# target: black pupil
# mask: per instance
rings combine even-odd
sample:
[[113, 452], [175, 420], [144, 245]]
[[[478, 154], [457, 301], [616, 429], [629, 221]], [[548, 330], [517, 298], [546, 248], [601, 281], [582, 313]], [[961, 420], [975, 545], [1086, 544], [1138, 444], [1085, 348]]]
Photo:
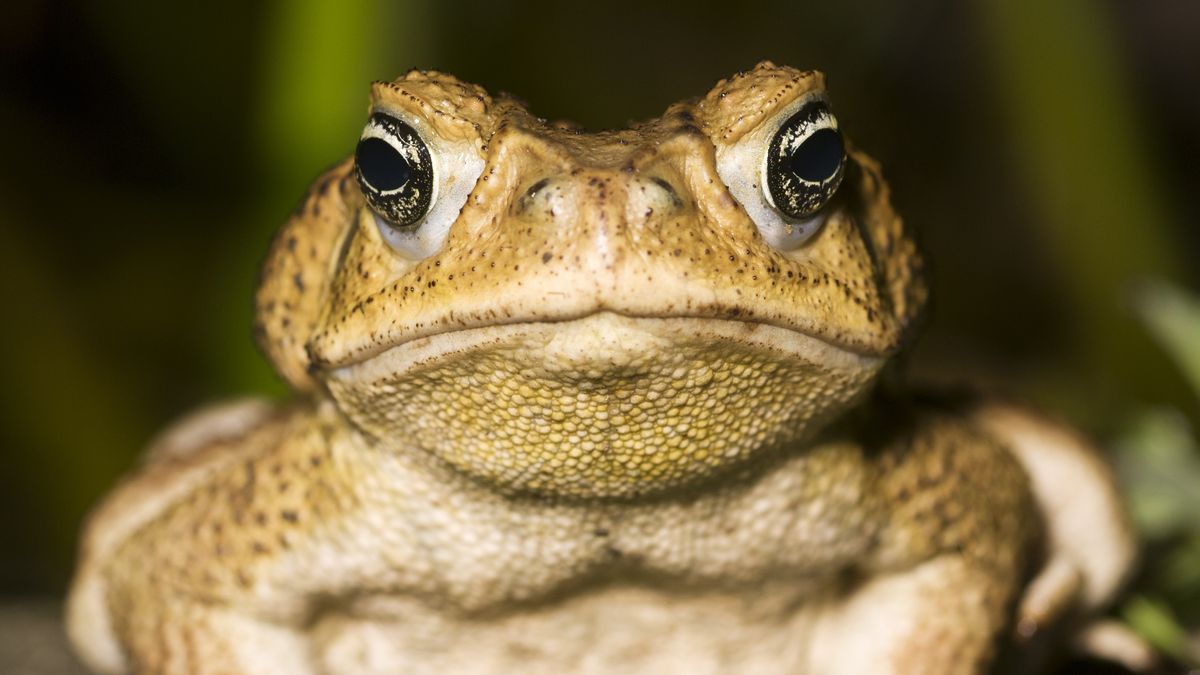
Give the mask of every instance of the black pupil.
[[843, 147], [840, 135], [836, 130], [826, 128], [815, 131], [792, 153], [788, 163], [788, 169], [800, 179], [810, 182], [821, 182], [827, 180], [836, 173], [843, 159]]
[[391, 145], [382, 139], [372, 137], [360, 140], [356, 150], [356, 161], [359, 172], [371, 187], [381, 192], [386, 192], [400, 188], [409, 180], [412, 170], [407, 160]]

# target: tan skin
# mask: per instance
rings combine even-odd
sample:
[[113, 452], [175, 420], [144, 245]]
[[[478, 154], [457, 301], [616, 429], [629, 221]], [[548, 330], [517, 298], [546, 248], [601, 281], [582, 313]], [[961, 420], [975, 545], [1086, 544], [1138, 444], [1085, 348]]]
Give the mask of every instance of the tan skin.
[[[91, 517], [69, 606], [69, 630], [84, 659], [100, 671], [149, 673], [568, 672], [976, 673], [1053, 623], [1104, 604], [1128, 568], [1132, 547], [1107, 471], [1071, 432], [1005, 405], [930, 405], [875, 385], [880, 372], [909, 337], [926, 301], [923, 267], [875, 162], [852, 146], [788, 170], [815, 175], [810, 183], [779, 183], [767, 155], [784, 129], [782, 163], [819, 132], [827, 150], [839, 135], [820, 74], [763, 64], [650, 121], [622, 131], [588, 134], [539, 121], [520, 104], [439, 73], [414, 72], [373, 89], [372, 113], [357, 155], [321, 177], [272, 245], [257, 298], [259, 343], [298, 397], [283, 409], [250, 402], [201, 413], [171, 430]], [[406, 157], [407, 187], [389, 193], [371, 154]], [[1069, 500], [1060, 495], [1062, 474], [1072, 476]], [[1094, 533], [1086, 546], [1070, 533]]]

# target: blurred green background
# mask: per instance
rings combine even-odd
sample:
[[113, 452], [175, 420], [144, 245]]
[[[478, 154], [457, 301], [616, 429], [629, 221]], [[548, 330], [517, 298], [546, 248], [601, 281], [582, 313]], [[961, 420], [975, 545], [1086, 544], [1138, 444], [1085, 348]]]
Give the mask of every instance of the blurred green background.
[[270, 236], [319, 171], [351, 151], [364, 118], [368, 82], [394, 77], [410, 67], [435, 68], [530, 101], [536, 113], [601, 129], [656, 115], [674, 100], [702, 94], [718, 79], [763, 59], [825, 70], [842, 129], [883, 162], [900, 211], [918, 231], [935, 270], [932, 323], [910, 359], [915, 378], [937, 382], [976, 382], [1035, 402], [1081, 426], [1113, 450], [1149, 546], [1143, 572], [1119, 615], [1183, 661], [1196, 659], [1200, 601], [1200, 470], [1194, 431], [1200, 416], [1200, 314], [1194, 294], [1200, 275], [1200, 3], [1067, 0], [776, 2], [385, 2], [381, 0], [175, 3], [14, 0], [0, 6], [0, 124], [6, 161], [0, 167], [0, 375], [0, 592], [8, 597], [60, 595], [68, 578], [76, 529], [87, 507], [127, 468], [154, 431], [196, 404], [243, 393], [285, 394], [251, 344], [252, 282]]

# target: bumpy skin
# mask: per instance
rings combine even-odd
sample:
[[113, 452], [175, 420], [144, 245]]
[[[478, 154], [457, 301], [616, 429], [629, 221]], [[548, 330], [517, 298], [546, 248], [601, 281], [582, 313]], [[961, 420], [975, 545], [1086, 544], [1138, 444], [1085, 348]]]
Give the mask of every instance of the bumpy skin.
[[405, 119], [430, 143], [451, 195], [458, 180], [466, 202], [449, 210], [447, 238], [423, 260], [395, 251], [384, 239], [346, 161], [323, 176], [278, 236], [265, 265], [258, 300], [260, 344], [300, 396], [289, 408], [247, 402], [201, 413], [169, 432], [90, 518], [69, 605], [69, 630], [81, 654], [98, 671], [150, 673], [636, 672], [739, 673], [978, 673], [1002, 651], [1053, 623], [1104, 603], [1126, 571], [1132, 547], [1105, 468], [1069, 432], [1010, 407], [929, 404], [875, 390], [877, 373], [907, 339], [925, 301], [920, 258], [892, 208], [876, 162], [851, 148], [844, 183], [814, 238], [789, 251], [770, 246], [736, 187], [757, 189], [758, 176], [735, 161], [805, 99], [824, 92], [822, 75], [765, 64], [720, 83], [705, 98], [671, 107], [662, 118], [622, 131], [587, 134], [536, 119], [519, 103], [437, 73], [417, 71], [373, 89], [372, 107]]

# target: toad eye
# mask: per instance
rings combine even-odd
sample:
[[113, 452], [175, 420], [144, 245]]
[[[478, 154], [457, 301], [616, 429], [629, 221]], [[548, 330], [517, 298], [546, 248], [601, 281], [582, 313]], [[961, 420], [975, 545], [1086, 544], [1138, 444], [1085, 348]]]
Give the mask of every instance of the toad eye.
[[428, 147], [415, 130], [404, 122], [387, 114], [375, 113], [371, 117], [363, 132], [355, 152], [355, 173], [363, 194], [373, 210], [391, 225], [402, 230], [410, 230], [426, 216], [433, 200], [434, 176], [433, 164]]
[[845, 153], [837, 122], [824, 101], [816, 100], [806, 105], [784, 122], [774, 136], [768, 148], [765, 166], [764, 194], [771, 205], [788, 219], [799, 220], [809, 219], [824, 207], [836, 191], [843, 177]]

